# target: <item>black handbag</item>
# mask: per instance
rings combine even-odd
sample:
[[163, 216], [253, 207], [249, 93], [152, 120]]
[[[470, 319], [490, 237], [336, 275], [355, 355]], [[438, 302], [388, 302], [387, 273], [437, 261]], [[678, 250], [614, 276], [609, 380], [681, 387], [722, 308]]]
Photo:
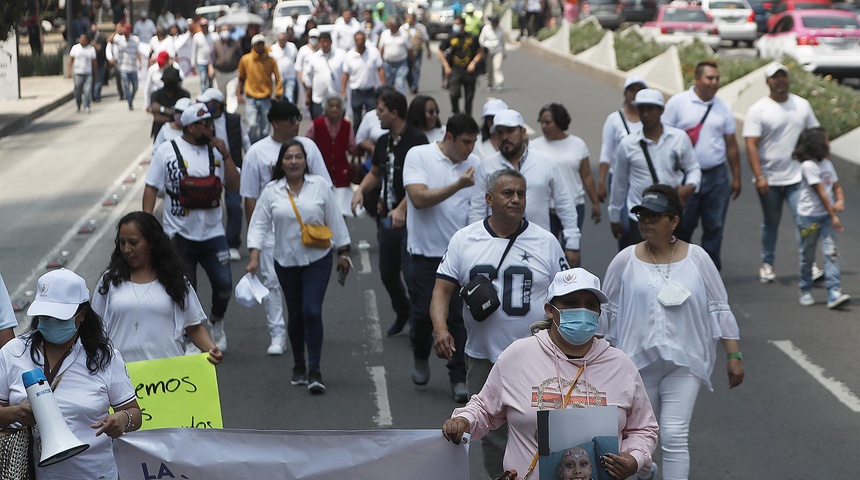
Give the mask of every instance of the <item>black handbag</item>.
[[[492, 284], [492, 280], [487, 276], [482, 274], [477, 274], [472, 280], [460, 289], [459, 294], [463, 300], [475, 320], [479, 322], [482, 322], [498, 309], [501, 304], [496, 289]], [[502, 256], [496, 269], [497, 275], [506, 256], [510, 250], [516, 239], [517, 233], [510, 240]]]

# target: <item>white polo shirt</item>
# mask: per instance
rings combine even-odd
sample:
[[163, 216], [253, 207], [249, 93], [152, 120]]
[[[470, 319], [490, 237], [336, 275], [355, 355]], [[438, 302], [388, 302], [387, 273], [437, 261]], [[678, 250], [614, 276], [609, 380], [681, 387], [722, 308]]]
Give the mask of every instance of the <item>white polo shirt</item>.
[[332, 48], [327, 55], [321, 49], [313, 53], [306, 61], [303, 74], [305, 82], [312, 87], [312, 101], [320, 105], [328, 92], [339, 94], [342, 76], [345, 53], [338, 49]]
[[743, 137], [758, 137], [762, 172], [767, 178], [768, 186], [783, 186], [799, 183], [802, 177], [800, 163], [792, 159], [792, 154], [800, 134], [804, 129], [816, 127], [820, 125], [808, 101], [794, 94], [789, 94], [787, 101], [780, 103], [768, 97], [761, 98], [749, 108], [742, 131]]
[[79, 43], [76, 43], [70, 50], [69, 56], [74, 59], [73, 64], [73, 72], [77, 75], [91, 75], [93, 72], [92, 63], [96, 58], [96, 53], [95, 48], [91, 45], [83, 46]]
[[[610, 222], [615, 223], [620, 222], [620, 212], [626, 201], [628, 210], [640, 204], [643, 190], [654, 183], [642, 148], [639, 142], [644, 139], [657, 176], [658, 182], [676, 187], [680, 185], [693, 185], [697, 192], [701, 181], [701, 171], [688, 135], [682, 130], [664, 125], [663, 134], [656, 143], [644, 137], [642, 132], [626, 136], [621, 142], [617, 150], [616, 164], [611, 187], [611, 199], [609, 209]], [[636, 221], [636, 216], [629, 212], [630, 219]]]
[[610, 165], [609, 171], [613, 173], [614, 169], [617, 146], [624, 137], [630, 134], [637, 133], [642, 131], [642, 125], [640, 121], [632, 122], [624, 116], [623, 110], [618, 110], [609, 114], [605, 120], [602, 132], [602, 140], [599, 163]]
[[331, 34], [333, 47], [345, 51], [352, 49], [355, 45], [354, 36], [361, 28], [361, 24], [354, 18], [352, 18], [348, 24], [342, 16], [335, 21], [331, 31]]
[[377, 48], [371, 45], [367, 45], [364, 52], [359, 54], [355, 48], [348, 51], [345, 56], [343, 68], [343, 73], [349, 75], [348, 86], [350, 90], [360, 90], [375, 89], [380, 85], [379, 70], [382, 66], [382, 59]]
[[[458, 190], [455, 194], [433, 207], [416, 209], [407, 192], [407, 229], [410, 233], [407, 238], [407, 249], [410, 254], [436, 258], [442, 257], [453, 234], [468, 224], [470, 201], [478, 186], [475, 185]], [[463, 162], [454, 163], [443, 154], [437, 142], [426, 145], [416, 146], [409, 150], [405, 159], [403, 173], [403, 181], [404, 187], [421, 184], [432, 190], [452, 184], [471, 167], [478, 168], [481, 161], [472, 154]]]
[[[661, 120], [664, 124], [685, 130], [695, 127], [700, 123], [707, 111], [707, 116], [699, 134], [698, 140], [694, 148], [701, 170], [707, 170], [723, 164], [727, 161], [725, 135], [735, 135], [735, 121], [730, 107], [722, 100], [716, 97], [707, 102], [702, 101], [695, 92], [694, 87], [673, 96], [667, 101]], [[711, 106], [711, 111], [706, 110]]]
[[[91, 374], [86, 365], [86, 353], [79, 339], [72, 346], [72, 351], [62, 364], [60, 372], [63, 376], [53, 394], [60, 411], [68, 426], [78, 439], [90, 445], [87, 450], [63, 462], [43, 468], [36, 466], [36, 476], [41, 480], [73, 480], [91, 478], [95, 475], [107, 479], [117, 479], [117, 471], [112, 448], [112, 439], [106, 434], [95, 437], [96, 430], [90, 426], [99, 422], [108, 414], [108, 408], [122, 406], [135, 399], [135, 392], [119, 350], [113, 349], [113, 357], [105, 369]], [[36, 350], [37, 365], [31, 357], [29, 344], [20, 338], [13, 338], [0, 351], [0, 402], [13, 406], [29, 400], [21, 378], [24, 372], [43, 367], [44, 359], [40, 350]], [[34, 434], [38, 435], [38, 429], [34, 429]]]
[[412, 49], [412, 45], [409, 34], [406, 30], [399, 29], [393, 34], [389, 28], [381, 33], [379, 40], [379, 47], [382, 52], [383, 60], [390, 63], [402, 62], [408, 58], [408, 52]]
[[[519, 163], [519, 172], [525, 176], [527, 184], [525, 218], [547, 230], [550, 230], [550, 201], [554, 200], [556, 212], [561, 220], [566, 243], [565, 248], [572, 250], [580, 250], [580, 231], [577, 225], [577, 214], [572, 193], [564, 181], [558, 165], [544, 152], [527, 145], [523, 157]], [[482, 160], [475, 172], [475, 186], [469, 208], [469, 219], [471, 224], [486, 217], [490, 212], [485, 197], [488, 187], [489, 176], [495, 171], [508, 168], [513, 169], [512, 163], [503, 157], [500, 151]]]

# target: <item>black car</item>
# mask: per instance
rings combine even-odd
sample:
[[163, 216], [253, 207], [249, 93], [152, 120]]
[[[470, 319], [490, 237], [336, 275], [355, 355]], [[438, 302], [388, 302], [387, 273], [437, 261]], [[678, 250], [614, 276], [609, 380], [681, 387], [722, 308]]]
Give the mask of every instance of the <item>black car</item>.
[[631, 22], [642, 23], [653, 19], [657, 9], [657, 0], [583, 0], [582, 4], [580, 17], [585, 18], [591, 16], [595, 17], [603, 28], [614, 29], [624, 23]]

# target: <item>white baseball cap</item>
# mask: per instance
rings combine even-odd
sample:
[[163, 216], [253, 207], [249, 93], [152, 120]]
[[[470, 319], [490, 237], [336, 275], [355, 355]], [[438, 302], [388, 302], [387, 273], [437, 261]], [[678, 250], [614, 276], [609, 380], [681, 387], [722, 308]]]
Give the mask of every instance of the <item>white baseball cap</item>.
[[576, 268], [566, 270], [556, 273], [549, 287], [546, 302], [549, 303], [553, 298], [563, 296], [577, 291], [586, 290], [595, 294], [600, 302], [604, 303], [608, 302], [608, 298], [600, 288], [600, 282], [599, 278], [583, 268]]
[[491, 133], [495, 132], [497, 126], [512, 127], [524, 127], [525, 123], [521, 114], [515, 110], [509, 109], [500, 111], [496, 114], [493, 120], [493, 125], [491, 128]]
[[180, 118], [181, 124], [185, 126], [211, 118], [211, 114], [205, 104], [199, 103], [190, 106], [184, 110]]
[[265, 43], [266, 41], [266, 37], [262, 34], [257, 34], [252, 37], [251, 41], [251, 45], [254, 45], [258, 43]]
[[662, 107], [664, 106], [664, 99], [663, 94], [659, 90], [646, 88], [641, 90], [637, 93], [633, 102], [631, 103], [635, 106], [642, 105], [656, 105]]
[[254, 274], [246, 273], [239, 281], [235, 287], [234, 292], [237, 302], [246, 307], [253, 307], [260, 304], [265, 297], [269, 295], [269, 290]]
[[226, 101], [223, 93], [219, 89], [210, 87], [203, 91], [197, 98], [197, 102], [202, 103], [206, 103], [212, 101], [216, 101], [223, 104]]
[[494, 116], [501, 111], [508, 109], [508, 105], [502, 100], [497, 98], [492, 98], [494, 99], [490, 99], [484, 104], [482, 114], [482, 118], [489, 116]]
[[78, 310], [81, 304], [89, 301], [90, 293], [84, 279], [70, 270], [64, 268], [49, 272], [41, 276], [37, 282], [37, 292], [34, 300], [27, 310], [27, 316], [47, 316], [61, 320], [70, 320]]
[[648, 88], [647, 82], [641, 76], [633, 76], [629, 77], [625, 80], [623, 90], [625, 90], [632, 85], [639, 84], [643, 85], [644, 88]]
[[766, 78], [770, 78], [780, 71], [784, 72], [788, 75], [789, 71], [787, 67], [780, 63], [776, 62], [770, 64], [765, 68], [765, 72]]
[[319, 29], [315, 28], [313, 28], [308, 32], [308, 36], [310, 37], [314, 37], [318, 38], [320, 37], [320, 33]]
[[194, 103], [190, 98], [184, 97], [177, 100], [173, 107], [175, 112], [183, 112], [187, 108], [194, 104]]

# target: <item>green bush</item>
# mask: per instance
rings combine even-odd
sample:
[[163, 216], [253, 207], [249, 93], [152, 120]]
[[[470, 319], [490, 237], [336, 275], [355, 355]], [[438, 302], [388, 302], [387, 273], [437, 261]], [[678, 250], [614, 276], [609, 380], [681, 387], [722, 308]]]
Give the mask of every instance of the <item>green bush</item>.
[[[713, 51], [708, 46], [696, 39], [690, 44], [683, 45], [678, 47], [679, 58], [681, 63], [684, 85], [688, 88], [694, 84], [695, 67], [701, 61], [714, 59]], [[726, 85], [769, 63], [769, 60], [761, 59], [723, 58], [715, 58], [720, 70], [721, 84]]]
[[663, 53], [668, 47], [656, 44], [655, 42], [647, 42], [636, 32], [631, 31], [623, 35], [616, 32], [614, 42], [615, 42], [616, 58], [618, 68], [623, 71], [628, 71], [637, 66]]
[[18, 57], [18, 64], [19, 74], [21, 77], [63, 75], [63, 58], [64, 48], [60, 47], [53, 53], [45, 52], [40, 56], [23, 55]]
[[596, 24], [592, 22], [584, 22], [580, 27], [571, 29], [570, 38], [570, 47], [571, 53], [576, 54], [580, 53], [596, 45], [602, 39], [606, 32]]
[[854, 129], [860, 127], [860, 98], [852, 88], [840, 85], [829, 77], [820, 77], [804, 70], [794, 59], [786, 58], [781, 61], [789, 68], [791, 81], [791, 92], [809, 101], [818, 120], [827, 131], [829, 136], [833, 139]]
[[537, 33], [536, 37], [538, 41], [543, 41], [551, 37], [557, 33], [560, 27], [545, 27], [540, 29]]

